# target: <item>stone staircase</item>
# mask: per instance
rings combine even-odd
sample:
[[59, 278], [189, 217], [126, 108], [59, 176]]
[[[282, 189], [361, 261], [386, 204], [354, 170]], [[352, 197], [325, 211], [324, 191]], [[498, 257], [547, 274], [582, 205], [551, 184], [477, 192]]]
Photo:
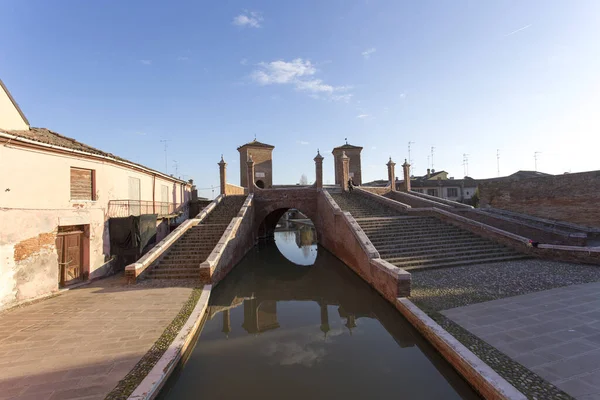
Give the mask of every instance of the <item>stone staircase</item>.
[[206, 260], [220, 239], [232, 219], [237, 215], [247, 196], [226, 196], [201, 223], [193, 227], [174, 243], [163, 258], [148, 272], [148, 278], [153, 279], [200, 279], [200, 264]]
[[380, 254], [381, 258], [408, 271], [414, 271], [424, 269], [441, 268], [520, 259], [528, 257], [510, 249], [467, 231], [441, 221], [434, 217], [402, 215], [397, 211], [359, 194], [352, 194], [329, 192], [341, 209], [351, 213]]

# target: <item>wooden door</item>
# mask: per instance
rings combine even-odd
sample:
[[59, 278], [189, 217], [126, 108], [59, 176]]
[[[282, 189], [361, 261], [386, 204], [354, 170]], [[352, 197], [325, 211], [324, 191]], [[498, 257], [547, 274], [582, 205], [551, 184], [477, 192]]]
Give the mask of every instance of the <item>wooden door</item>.
[[56, 241], [59, 257], [59, 282], [61, 286], [67, 286], [82, 280], [82, 249], [83, 251], [82, 244], [83, 232], [67, 232], [69, 233], [59, 234]]

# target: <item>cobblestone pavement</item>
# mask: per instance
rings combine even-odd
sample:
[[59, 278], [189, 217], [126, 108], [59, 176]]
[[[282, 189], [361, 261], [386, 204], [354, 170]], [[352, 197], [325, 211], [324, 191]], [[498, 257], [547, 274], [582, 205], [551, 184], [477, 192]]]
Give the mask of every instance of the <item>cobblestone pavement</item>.
[[114, 276], [39, 302], [0, 313], [0, 399], [38, 400], [81, 399], [103, 399], [127, 374], [153, 345], [189, 298], [192, 291], [192, 284], [185, 282], [146, 281], [133, 287], [125, 285], [122, 276]]
[[[534, 259], [433, 270], [418, 271], [412, 274], [411, 300], [478, 356], [529, 398], [534, 399], [571, 399], [572, 395], [585, 400], [598, 399], [594, 393], [582, 394], [598, 383], [598, 377], [592, 374], [578, 388], [573, 387], [578, 382], [566, 383], [567, 379], [591, 373], [596, 365], [600, 366], [600, 350], [588, 349], [600, 333], [596, 318], [600, 318], [600, 291], [593, 291], [567, 299], [556, 298], [556, 314], [549, 310], [544, 312], [542, 307], [552, 300], [552, 290], [576, 291], [587, 283], [600, 281], [600, 267]], [[528, 307], [541, 307], [538, 315], [526, 315], [525, 309], [510, 309], [502, 314], [502, 321], [493, 316], [494, 308], [483, 310], [497, 301], [518, 302], [521, 295], [532, 296]], [[453, 313], [470, 307], [478, 317], [480, 325], [475, 326], [471, 315], [464, 326], [449, 317]], [[549, 353], [563, 352], [564, 357], [584, 355], [580, 363], [574, 361], [557, 364], [557, 369], [540, 369], [550, 365], [550, 359], [561, 361]], [[546, 336], [538, 331], [547, 323], [557, 329], [554, 335], [536, 341], [534, 334]], [[545, 346], [558, 348], [544, 354], [547, 363], [533, 365], [544, 360], [533, 357], [533, 353]], [[515, 348], [503, 352], [501, 344], [498, 349], [492, 345], [513, 340], [517, 343]], [[564, 309], [576, 310], [579, 302], [585, 302], [578, 312], [583, 315], [565, 316]], [[572, 344], [566, 340], [571, 337], [576, 341], [587, 335], [586, 341], [581, 340]], [[502, 336], [503, 330], [512, 330], [512, 336]], [[576, 333], [568, 331], [575, 326], [581, 327]], [[565, 323], [564, 328], [558, 329], [561, 318]], [[485, 341], [485, 335], [492, 337], [491, 344]], [[493, 320], [485, 329], [479, 326]], [[562, 374], [564, 379], [555, 379]], [[499, 334], [495, 339], [492, 332]], [[562, 342], [566, 347], [559, 349]], [[589, 309], [595, 304], [596, 310]], [[594, 358], [595, 351], [599, 358]], [[450, 309], [460, 307], [457, 311]]]

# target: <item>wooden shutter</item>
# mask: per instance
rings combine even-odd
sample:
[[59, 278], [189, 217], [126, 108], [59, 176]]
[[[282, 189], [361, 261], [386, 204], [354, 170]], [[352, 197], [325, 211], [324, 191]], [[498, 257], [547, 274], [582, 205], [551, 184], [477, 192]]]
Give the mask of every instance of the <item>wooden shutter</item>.
[[94, 171], [89, 169], [83, 169], [71, 167], [70, 172], [70, 192], [72, 200], [94, 200], [94, 195], [93, 191], [94, 187]]

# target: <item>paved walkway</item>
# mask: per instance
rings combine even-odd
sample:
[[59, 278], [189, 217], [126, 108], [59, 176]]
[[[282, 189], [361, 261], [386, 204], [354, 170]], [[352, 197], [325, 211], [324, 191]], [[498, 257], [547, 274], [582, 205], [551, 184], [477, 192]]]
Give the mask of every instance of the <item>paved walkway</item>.
[[564, 287], [450, 309], [441, 312], [446, 316], [570, 395], [582, 400], [600, 399], [600, 283], [590, 283]]
[[168, 283], [154, 281], [127, 287], [120, 276], [114, 276], [37, 303], [0, 313], [0, 399], [38, 400], [81, 399], [103, 399], [132, 368], [151, 347], [177, 314], [190, 295], [192, 289], [187, 287], [161, 287]]

